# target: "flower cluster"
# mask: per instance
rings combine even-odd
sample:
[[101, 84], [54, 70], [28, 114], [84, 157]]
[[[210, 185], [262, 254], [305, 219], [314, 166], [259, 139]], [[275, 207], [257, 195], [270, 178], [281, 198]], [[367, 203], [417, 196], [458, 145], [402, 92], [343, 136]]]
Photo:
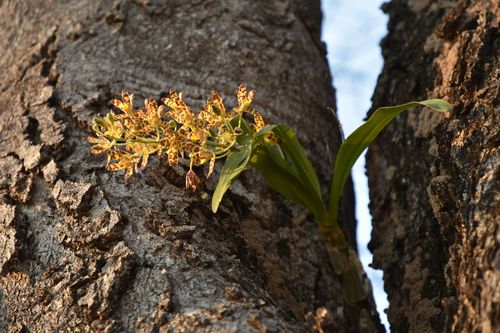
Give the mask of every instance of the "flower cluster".
[[125, 170], [125, 176], [128, 177], [147, 165], [149, 156], [166, 157], [170, 166], [177, 165], [180, 158], [189, 158], [190, 169], [186, 178], [186, 189], [196, 190], [198, 186], [198, 178], [191, 167], [209, 163], [208, 177], [212, 173], [216, 159], [225, 157], [236, 146], [237, 137], [242, 134], [240, 126], [244, 112], [252, 115], [253, 121], [252, 128], [256, 132], [266, 126], [260, 114], [250, 107], [254, 97], [254, 91], [247, 92], [245, 85], [240, 85], [237, 94], [238, 106], [231, 110], [227, 110], [220, 96], [214, 90], [204, 106], [203, 110], [195, 114], [183, 99], [182, 94], [172, 90], [169, 97], [162, 99], [163, 105], [158, 106], [157, 102], [153, 99], [145, 99], [144, 108], [135, 109], [133, 103], [133, 95], [126, 92], [122, 92], [122, 100], [113, 100], [112, 104], [119, 109], [119, 113], [110, 112], [104, 118], [94, 118], [92, 128], [95, 133], [95, 137], [89, 137], [88, 141], [93, 144], [92, 153], [97, 154], [107, 151], [107, 169], [112, 171]]

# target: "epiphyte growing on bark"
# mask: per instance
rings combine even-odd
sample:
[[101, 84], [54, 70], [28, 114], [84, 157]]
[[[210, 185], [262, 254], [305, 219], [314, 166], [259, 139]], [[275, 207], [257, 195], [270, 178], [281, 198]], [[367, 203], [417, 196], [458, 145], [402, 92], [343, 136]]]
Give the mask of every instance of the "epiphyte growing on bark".
[[181, 93], [172, 90], [169, 97], [162, 99], [164, 105], [159, 106], [154, 99], [145, 99], [144, 108], [136, 110], [133, 104], [133, 95], [126, 92], [122, 92], [122, 101], [114, 99], [111, 103], [122, 112], [118, 114], [111, 112], [102, 118], [94, 118], [92, 127], [97, 137], [89, 137], [88, 141], [93, 144], [92, 152], [95, 154], [107, 151], [108, 159], [107, 169], [113, 171], [124, 170], [127, 177], [138, 171], [140, 165], [143, 169], [147, 164], [150, 155], [167, 156], [169, 166], [177, 165], [179, 158], [189, 157], [190, 163], [190, 172], [185, 180], [194, 179], [193, 175], [192, 166], [197, 166], [209, 162], [208, 176], [212, 173], [214, 165], [216, 159], [226, 157], [232, 148], [237, 149], [237, 138], [243, 133], [241, 126], [243, 113], [253, 114], [254, 122], [251, 126], [256, 131], [266, 126], [260, 114], [250, 107], [254, 96], [254, 91], [246, 92], [246, 87], [242, 84], [237, 91], [238, 106], [229, 111], [225, 107], [221, 97], [214, 91], [206, 103], [203, 110], [196, 115], [184, 101]]
[[324, 203], [317, 175], [292, 129], [283, 124], [269, 125], [264, 122], [261, 114], [251, 107], [255, 91], [247, 92], [245, 85], [240, 85], [237, 94], [238, 106], [228, 111], [219, 95], [214, 91], [200, 112], [196, 114], [185, 104], [181, 93], [172, 90], [169, 97], [162, 99], [164, 105], [158, 106], [154, 99], [146, 99], [144, 108], [135, 111], [133, 104], [133, 95], [123, 92], [121, 101], [113, 99], [112, 104], [122, 111], [118, 114], [110, 112], [103, 118], [94, 118], [93, 127], [96, 137], [89, 137], [89, 142], [94, 144], [92, 152], [96, 154], [107, 151], [108, 157], [107, 169], [114, 171], [124, 169], [127, 177], [138, 171], [139, 165], [144, 169], [150, 155], [167, 156], [169, 165], [177, 165], [179, 158], [189, 158], [190, 169], [186, 176], [186, 189], [196, 191], [199, 187], [199, 178], [192, 169], [193, 165], [200, 165], [209, 162], [208, 176], [212, 173], [216, 159], [225, 159], [218, 183], [212, 197], [212, 211], [216, 213], [224, 194], [245, 168], [255, 167], [261, 174], [269, 186], [287, 198], [302, 205], [310, 211], [318, 221], [321, 232], [325, 238], [332, 265], [341, 278], [344, 295], [349, 302], [356, 303], [365, 299], [369, 292], [364, 288], [362, 268], [356, 253], [349, 246], [337, 221], [339, 204], [345, 183], [352, 167], [361, 154], [385, 127], [400, 113], [410, 108], [421, 106], [441, 112], [451, 112], [451, 104], [439, 99], [433, 99], [377, 109], [368, 120], [351, 134], [340, 146], [333, 172], [328, 208]]

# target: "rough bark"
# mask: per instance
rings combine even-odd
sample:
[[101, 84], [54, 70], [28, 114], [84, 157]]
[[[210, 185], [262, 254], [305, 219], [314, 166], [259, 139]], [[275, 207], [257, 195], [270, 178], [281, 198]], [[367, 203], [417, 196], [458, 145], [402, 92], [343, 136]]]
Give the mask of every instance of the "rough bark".
[[[375, 325], [360, 308], [345, 303], [314, 220], [300, 208], [279, 198], [253, 172], [235, 183], [215, 216], [209, 210], [210, 194], [214, 188], [216, 175], [206, 182], [201, 192], [190, 194], [183, 189], [185, 167], [169, 168], [161, 161], [153, 161], [141, 175], [125, 180], [122, 174], [110, 174], [104, 170], [105, 158], [92, 156], [86, 139], [92, 117], [108, 112], [109, 102], [125, 88], [141, 97], [156, 97], [172, 88], [183, 91], [188, 101], [198, 107], [214, 88], [230, 101], [239, 83], [244, 82], [257, 91], [256, 106], [270, 122], [284, 122], [296, 129], [325, 183], [339, 140], [338, 123], [327, 107], [335, 104], [324, 48], [319, 39], [320, 14], [318, 1], [81, 1], [30, 1], [0, 0], [0, 67], [2, 74], [0, 92], [0, 331], [16, 332], [146, 332], [169, 331], [226, 332], [373, 331]], [[344, 224], [352, 226], [352, 200], [344, 200]]]
[[384, 269], [385, 286], [390, 302], [388, 314], [392, 329], [396, 332], [498, 332], [500, 313], [500, 205], [499, 185], [500, 159], [499, 151], [500, 133], [500, 67], [499, 2], [494, 0], [428, 1], [412, 1], [394, 0], [383, 8], [390, 16], [389, 33], [382, 43], [385, 65], [373, 98], [374, 107], [427, 98], [444, 98], [453, 104], [453, 114], [447, 115], [416, 110], [401, 116], [390, 126], [370, 149], [367, 158], [374, 229], [371, 248], [374, 252], [374, 267]]

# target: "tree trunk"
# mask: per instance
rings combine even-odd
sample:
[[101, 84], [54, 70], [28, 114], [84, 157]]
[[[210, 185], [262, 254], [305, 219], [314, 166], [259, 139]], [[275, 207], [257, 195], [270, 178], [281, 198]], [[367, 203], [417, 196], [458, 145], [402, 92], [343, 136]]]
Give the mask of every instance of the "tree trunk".
[[[255, 105], [271, 123], [283, 122], [293, 126], [314, 162], [323, 183], [328, 184], [331, 162], [339, 143], [338, 122], [327, 108], [335, 103], [324, 47], [319, 38], [321, 13], [318, 1], [159, 1], [155, 0], [119, 1], [0, 1], [0, 68], [3, 74], [0, 89], [0, 331], [19, 332], [194, 332], [241, 332], [374, 331], [379, 324], [359, 307], [345, 303], [315, 221], [304, 210], [282, 199], [267, 188], [253, 171], [234, 184], [215, 216], [208, 207], [217, 176], [212, 176], [197, 194], [184, 192], [184, 167], [170, 168], [162, 161], [153, 161], [141, 175], [128, 178], [104, 170], [105, 158], [91, 155], [87, 138], [92, 117], [107, 113], [111, 101], [125, 88], [137, 96], [158, 98], [172, 87], [183, 92], [191, 104], [199, 108], [212, 89], [217, 89], [232, 105], [236, 88], [243, 81], [258, 92]], [[343, 223], [353, 228], [352, 198], [347, 199], [343, 208]]]
[[371, 248], [374, 252], [374, 267], [384, 269], [385, 288], [389, 295], [390, 306], [388, 313], [392, 329], [396, 332], [498, 332], [500, 313], [500, 224], [499, 188], [500, 157], [499, 153], [500, 127], [499, 89], [500, 85], [500, 15], [499, 2], [494, 0], [426, 1], [412, 1], [394, 0], [383, 8], [390, 14], [389, 34], [382, 44], [385, 63], [373, 100], [375, 107], [428, 98], [445, 98], [454, 106], [452, 115], [446, 115], [418, 110], [400, 116], [369, 149], [367, 160], [374, 228]]

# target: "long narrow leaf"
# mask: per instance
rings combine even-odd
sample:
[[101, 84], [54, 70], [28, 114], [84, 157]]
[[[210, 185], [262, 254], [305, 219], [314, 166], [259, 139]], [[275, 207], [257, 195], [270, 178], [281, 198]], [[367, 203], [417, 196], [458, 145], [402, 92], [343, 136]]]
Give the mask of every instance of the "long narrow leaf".
[[251, 149], [248, 145], [241, 150], [234, 152], [228, 155], [227, 159], [222, 169], [220, 177], [217, 185], [212, 197], [212, 211], [216, 213], [223, 196], [234, 180], [238, 177], [248, 164], [251, 154]]
[[300, 181], [295, 172], [284, 160], [280, 160], [280, 156], [272, 151], [272, 147], [264, 145], [256, 150], [252, 155], [251, 162], [258, 170], [264, 178], [268, 185], [286, 198], [302, 205], [311, 211], [319, 221], [326, 221], [326, 210], [321, 199], [314, 190], [306, 186]]
[[307, 157], [293, 130], [285, 125], [278, 125], [272, 130], [282, 141], [281, 148], [288, 157], [303, 183], [314, 190], [320, 198], [321, 194], [319, 181], [315, 171], [310, 161]]
[[276, 124], [274, 125], [269, 125], [263, 128], [256, 133], [255, 136], [256, 139], [259, 139], [263, 137], [270, 132], [277, 126], [279, 126]]
[[239, 149], [234, 151], [229, 154], [223, 167], [221, 173], [218, 183], [212, 197], [212, 212], [217, 212], [219, 206], [223, 196], [230, 186], [247, 166], [252, 153], [252, 148], [253, 134], [252, 130], [244, 119], [239, 119], [238, 117], [234, 117], [231, 121], [231, 125], [236, 128], [239, 124], [242, 132], [236, 139]]
[[311, 187], [316, 191], [317, 195], [321, 197], [320, 184], [316, 173], [295, 134], [293, 130], [284, 124], [278, 124], [274, 125], [270, 125], [260, 130], [256, 135], [256, 139], [260, 139], [270, 132], [272, 131], [281, 141], [280, 148], [285, 154], [288, 159], [287, 161], [293, 168], [296, 172], [299, 178], [306, 187]]
[[360, 155], [385, 127], [398, 115], [403, 111], [418, 106], [425, 106], [440, 112], [449, 112], [453, 109], [448, 102], [438, 99], [432, 99], [419, 102], [412, 102], [401, 105], [390, 107], [384, 107], [377, 109], [367, 121], [353, 132], [344, 142], [340, 147], [336, 160], [331, 188], [328, 214], [329, 212], [329, 223], [333, 224], [337, 223], [338, 210], [340, 197], [341, 197], [343, 188], [349, 176], [350, 170]]

